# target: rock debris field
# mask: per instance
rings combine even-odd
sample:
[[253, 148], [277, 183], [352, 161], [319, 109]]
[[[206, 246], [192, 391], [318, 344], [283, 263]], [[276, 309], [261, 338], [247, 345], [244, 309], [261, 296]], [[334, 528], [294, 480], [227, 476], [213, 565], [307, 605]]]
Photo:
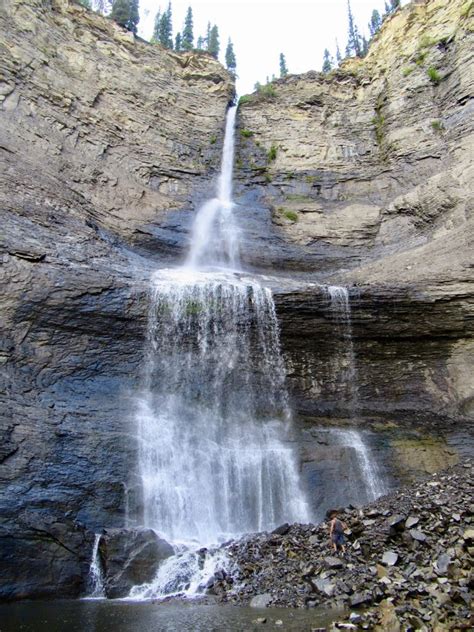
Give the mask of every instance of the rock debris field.
[[[473, 499], [472, 493], [474, 468], [470, 460], [418, 483], [387, 496], [363, 508], [344, 508], [339, 516], [346, 524], [347, 547], [345, 554], [334, 555], [330, 545], [328, 522], [317, 525], [283, 525], [271, 533], [256, 534], [227, 546], [232, 562], [227, 572], [219, 571], [209, 589], [220, 601], [262, 607], [270, 606], [320, 608], [343, 608], [347, 615], [344, 622], [333, 623], [331, 629], [362, 629], [390, 631], [448, 631], [473, 629], [472, 601], [474, 544]], [[265, 617], [259, 617], [255, 622], [265, 625]]]

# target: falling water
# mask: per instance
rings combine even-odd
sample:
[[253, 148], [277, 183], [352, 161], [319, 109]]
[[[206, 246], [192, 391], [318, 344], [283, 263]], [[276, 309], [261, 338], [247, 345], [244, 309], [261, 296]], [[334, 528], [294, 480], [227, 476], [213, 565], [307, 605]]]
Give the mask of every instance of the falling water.
[[220, 174], [217, 189], [217, 196], [207, 201], [200, 209], [196, 217], [192, 233], [190, 250], [187, 262], [188, 266], [195, 269], [199, 267], [228, 267], [236, 270], [239, 266], [239, 230], [233, 214], [234, 204], [232, 200], [232, 178], [234, 154], [234, 136], [235, 120], [237, 108], [232, 106], [227, 113], [225, 134]]
[[104, 590], [102, 569], [101, 566], [99, 552], [99, 544], [101, 536], [100, 534], [95, 534], [95, 537], [92, 552], [88, 578], [88, 598], [103, 598], [105, 595]]
[[138, 402], [139, 459], [144, 503], [144, 526], [153, 528], [172, 543], [193, 543], [194, 548], [180, 553], [162, 564], [153, 583], [134, 588], [130, 595], [136, 599], [180, 593], [191, 594], [201, 588], [209, 574], [224, 562], [218, 554], [199, 555], [198, 547], [250, 532], [270, 529], [285, 521], [304, 521], [308, 519], [306, 501], [300, 488], [298, 471], [291, 441], [291, 416], [285, 385], [285, 371], [279, 344], [279, 330], [271, 290], [235, 271], [239, 266], [239, 231], [233, 215], [232, 184], [235, 108], [228, 112], [220, 178], [216, 197], [202, 206], [196, 217], [189, 256], [185, 266], [174, 270], [160, 270], [153, 275], [142, 392]]
[[[331, 308], [337, 322], [343, 342], [343, 346], [335, 361], [339, 363], [338, 369], [339, 377], [337, 381], [339, 390], [346, 393], [349, 404], [351, 419], [357, 415], [358, 401], [358, 385], [356, 365], [352, 333], [352, 327], [349, 294], [347, 288], [339, 286], [328, 286], [327, 290], [330, 298]], [[360, 468], [363, 475], [368, 501], [374, 500], [385, 493], [385, 486], [374, 459], [367, 444], [359, 431], [343, 429], [345, 430], [334, 430], [339, 444], [352, 447], [355, 451]]]

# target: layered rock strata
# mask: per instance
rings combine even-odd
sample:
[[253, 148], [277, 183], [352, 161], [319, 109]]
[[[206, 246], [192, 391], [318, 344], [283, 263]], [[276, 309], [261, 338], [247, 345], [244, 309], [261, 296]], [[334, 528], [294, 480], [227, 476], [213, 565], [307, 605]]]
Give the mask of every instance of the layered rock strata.
[[0, 529], [2, 579], [0, 591], [2, 598], [84, 594], [95, 532], [107, 527], [123, 527], [126, 510], [133, 512], [138, 501], [128, 487], [136, 456], [132, 395], [139, 384], [148, 305], [147, 282], [149, 272], [156, 267], [156, 233], [161, 234], [161, 257], [167, 257], [164, 241], [175, 242], [173, 213], [179, 213], [188, 220], [219, 164], [226, 107], [234, 90], [226, 71], [211, 57], [192, 54], [177, 55], [135, 40], [119, 26], [72, 3], [9, 0], [0, 8], [0, 45], [2, 64], [0, 87], [0, 202], [2, 229], [2, 373], [0, 462], [2, 523]]

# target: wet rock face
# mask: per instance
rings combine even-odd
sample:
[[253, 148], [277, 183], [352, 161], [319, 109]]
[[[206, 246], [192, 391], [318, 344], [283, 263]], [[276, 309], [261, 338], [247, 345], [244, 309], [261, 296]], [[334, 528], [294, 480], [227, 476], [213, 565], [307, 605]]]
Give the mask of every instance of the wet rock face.
[[156, 574], [159, 566], [162, 561], [174, 554], [174, 549], [169, 543], [162, 539], [151, 529], [106, 529], [99, 543], [99, 553], [104, 572], [104, 587], [107, 598], [118, 598], [127, 596], [134, 585], [140, 585], [152, 581]]
[[[0, 83], [0, 208], [2, 231], [2, 312], [0, 358], [4, 383], [0, 397], [0, 501], [2, 508], [1, 541], [2, 597], [83, 595], [95, 532], [123, 526], [126, 512], [139, 516], [139, 485], [133, 470], [136, 460], [133, 403], [140, 382], [143, 344], [147, 322], [149, 274], [158, 265], [152, 260], [182, 250], [187, 237], [182, 228], [219, 165], [226, 107], [234, 89], [226, 72], [214, 59], [191, 54], [179, 56], [137, 41], [114, 23], [72, 3], [7, 0], [0, 9], [0, 47], [3, 65]], [[182, 223], [178, 226], [168, 213], [171, 207]]]
[[265, 605], [363, 609], [363, 614], [351, 614], [351, 620], [357, 619], [364, 629], [375, 629], [369, 625], [385, 623], [388, 604], [394, 610], [390, 612], [400, 626], [417, 624], [418, 629], [428, 629], [436, 623], [452, 626], [469, 622], [472, 593], [472, 564], [474, 533], [472, 527], [472, 489], [474, 469], [469, 461], [453, 469], [427, 479], [422, 483], [399, 491], [359, 510], [342, 510], [339, 517], [346, 525], [346, 554], [331, 555], [328, 524], [315, 525], [293, 525], [286, 534], [259, 534], [230, 545], [229, 550], [234, 566], [230, 576], [214, 583], [213, 591], [221, 600], [236, 603], [251, 603], [265, 595]]

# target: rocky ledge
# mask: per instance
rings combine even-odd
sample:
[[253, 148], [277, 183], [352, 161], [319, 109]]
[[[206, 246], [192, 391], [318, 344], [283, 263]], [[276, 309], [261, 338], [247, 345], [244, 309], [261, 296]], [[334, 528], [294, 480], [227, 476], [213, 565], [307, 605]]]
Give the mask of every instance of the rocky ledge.
[[345, 555], [335, 556], [330, 547], [327, 522], [317, 525], [283, 525], [271, 533], [257, 534], [230, 545], [227, 550], [233, 562], [227, 574], [220, 572], [211, 589], [220, 601], [262, 607], [270, 606], [342, 608], [351, 614], [347, 616], [354, 629], [443, 631], [473, 629], [472, 604], [474, 537], [472, 489], [474, 479], [474, 468], [471, 461], [466, 461], [454, 468], [433, 476], [418, 484], [384, 497], [362, 509], [348, 508], [341, 510], [341, 518], [347, 525], [348, 546]]

